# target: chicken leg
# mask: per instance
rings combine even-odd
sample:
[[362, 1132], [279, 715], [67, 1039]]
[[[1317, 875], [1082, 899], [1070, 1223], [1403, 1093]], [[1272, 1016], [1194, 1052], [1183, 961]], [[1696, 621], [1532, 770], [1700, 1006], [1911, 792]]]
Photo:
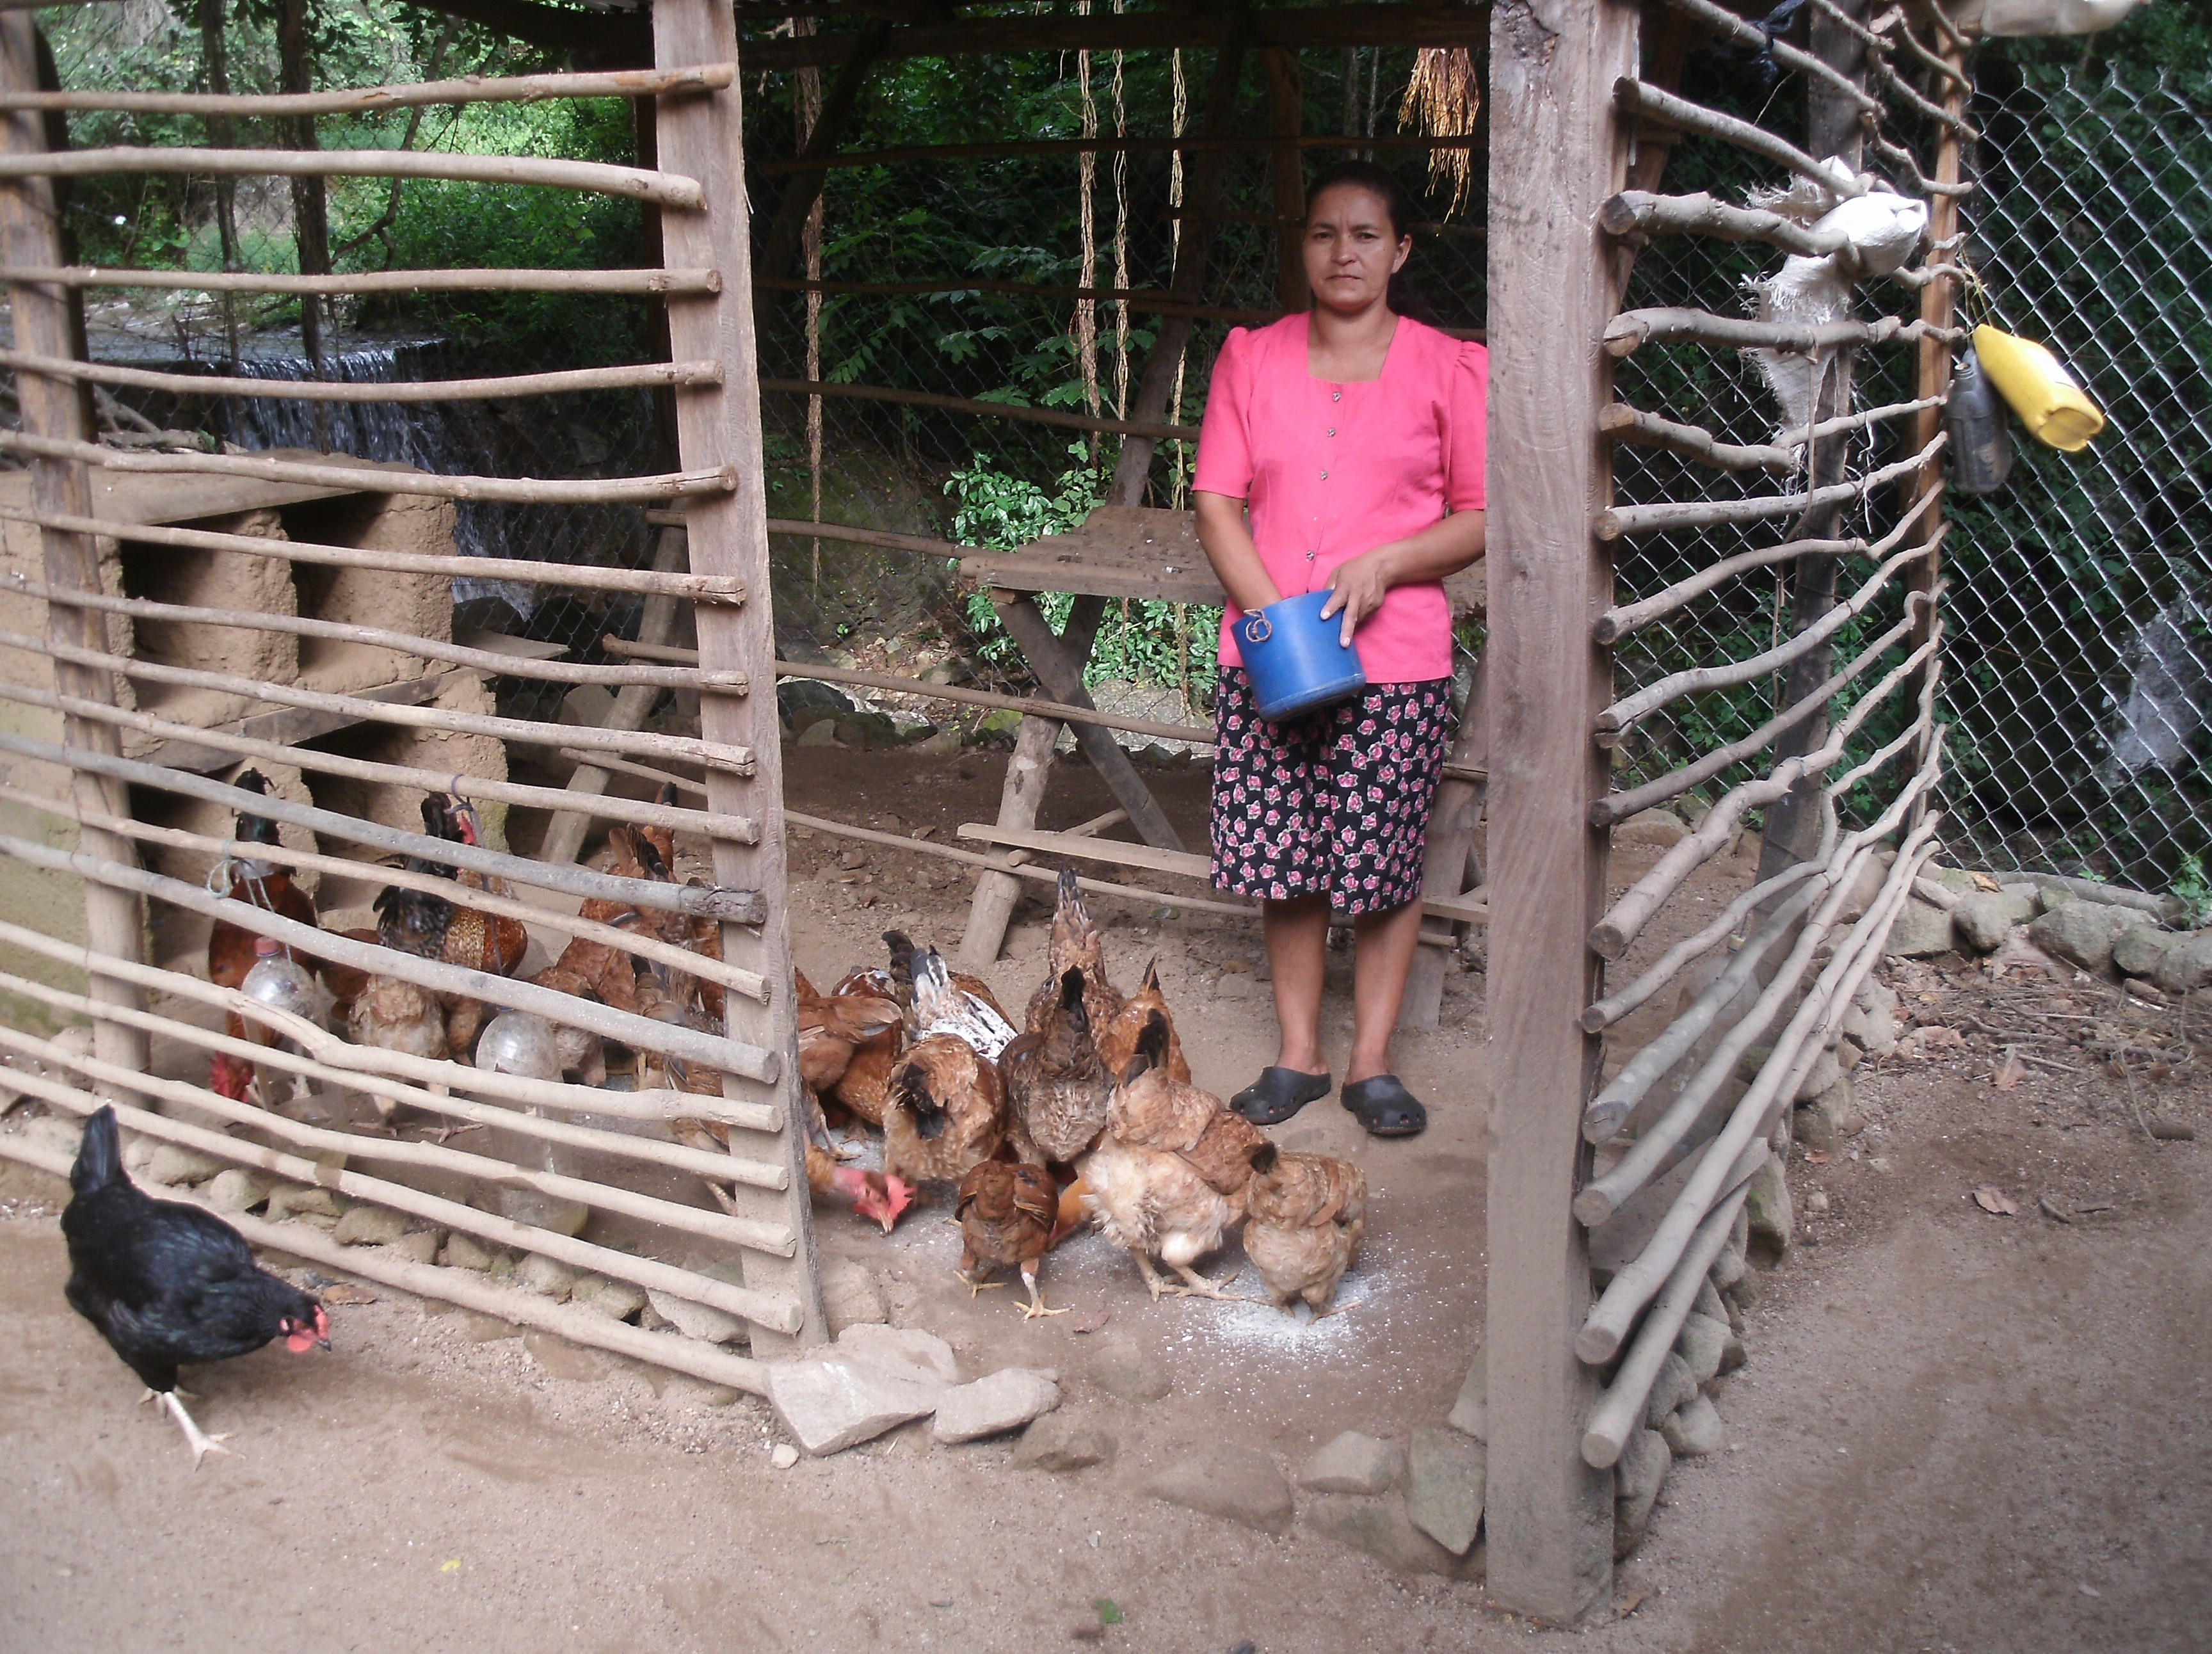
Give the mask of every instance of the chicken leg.
[[140, 1400], [141, 1404], [149, 1396], [156, 1396], [183, 1432], [193, 1455], [193, 1469], [197, 1470], [204, 1456], [210, 1452], [228, 1455], [233, 1450], [221, 1444], [231, 1438], [228, 1433], [209, 1435], [201, 1431], [185, 1408], [174, 1390], [156, 1392], [150, 1389]]
[[1070, 1308], [1049, 1309], [1043, 1304], [1039, 1292], [1036, 1264], [1032, 1262], [1023, 1265], [1020, 1273], [1029, 1292], [1029, 1302], [1021, 1311], [1025, 1321], [1045, 1317], [1070, 1313]]
[[1222, 1302], [1245, 1303], [1263, 1301], [1224, 1291], [1225, 1285], [1237, 1277], [1235, 1274], [1218, 1283], [1203, 1277], [1191, 1265], [1170, 1262], [1170, 1266], [1187, 1285], [1182, 1287], [1166, 1286], [1164, 1290], [1180, 1295], [1203, 1297]]

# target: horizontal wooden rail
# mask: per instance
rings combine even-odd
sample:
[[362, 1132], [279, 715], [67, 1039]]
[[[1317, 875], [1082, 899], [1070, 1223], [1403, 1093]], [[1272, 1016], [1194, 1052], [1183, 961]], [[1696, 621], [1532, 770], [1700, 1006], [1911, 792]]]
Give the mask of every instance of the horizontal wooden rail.
[[1699, 234], [1731, 241], [1759, 241], [1800, 256], [1821, 257], [1848, 252], [1850, 238], [1837, 231], [1816, 232], [1790, 218], [1766, 210], [1739, 207], [1706, 192], [1670, 198], [1643, 191], [1626, 191], [1609, 198], [1599, 209], [1598, 227], [1614, 238], [1644, 240], [1664, 235]]
[[777, 1105], [666, 1091], [624, 1092], [489, 1071], [351, 1043], [313, 1024], [195, 976], [116, 958], [0, 921], [0, 941], [91, 976], [109, 979], [233, 1014], [294, 1042], [313, 1060], [343, 1076], [338, 1083], [366, 1089], [387, 1078], [404, 1079], [428, 1088], [462, 1089], [473, 1096], [498, 1098], [527, 1110], [547, 1108], [655, 1122], [686, 1116], [726, 1121], [751, 1130], [780, 1131], [784, 1114]]
[[[768, 907], [757, 891], [626, 878], [579, 867], [554, 865], [396, 828], [275, 796], [266, 796], [201, 775], [76, 747], [60, 746], [0, 730], [0, 750], [62, 768], [85, 770], [132, 785], [192, 798], [237, 813], [250, 814], [404, 857], [410, 856], [516, 885], [555, 891], [583, 900], [605, 900], [647, 911], [671, 913], [744, 924], [766, 923]], [[20, 691], [0, 684], [0, 693], [13, 700]], [[74, 697], [63, 697], [65, 710], [76, 710]]]
[[[719, 1243], [787, 1256], [792, 1236], [784, 1225], [749, 1222], [717, 1210], [690, 1207], [586, 1178], [523, 1167], [492, 1156], [430, 1143], [384, 1138], [316, 1127], [185, 1082], [137, 1073], [0, 1025], [0, 1045], [60, 1068], [74, 1068], [91, 1079], [116, 1085], [264, 1134], [307, 1156], [385, 1163], [461, 1177], [477, 1186], [523, 1189]], [[536, 1120], [518, 1112], [435, 1097], [425, 1091], [403, 1099], [433, 1112], [527, 1135], [525, 1126], [555, 1125], [558, 1131], [610, 1140], [591, 1146], [604, 1152], [630, 1154], [624, 1134], [597, 1132]], [[266, 1048], [170, 1023], [161, 1030], [210, 1049], [218, 1039], [228, 1055], [294, 1072], [317, 1066]], [[716, 1164], [713, 1179], [781, 1189], [789, 1183], [785, 1168], [692, 1152], [700, 1160]], [[115, 1019], [161, 1025], [168, 1019], [137, 1013]], [[12, 988], [25, 980], [0, 972], [0, 982]]]
[[1911, 192], [1926, 197], [1964, 198], [1978, 192], [1979, 186], [1972, 181], [1948, 182], [1929, 179], [1922, 171], [1911, 151], [1875, 133], [1869, 134], [1869, 145], [1898, 173], [1899, 182]]
[[666, 966], [672, 973], [696, 976], [763, 1004], [770, 999], [765, 979], [758, 974], [660, 940], [655, 937], [473, 888], [462, 897], [450, 878], [274, 845], [255, 844], [176, 828], [167, 828], [82, 809], [72, 800], [51, 800], [13, 787], [0, 784], [0, 800], [53, 817], [145, 842], [211, 853], [219, 858], [255, 860], [343, 878], [375, 879], [385, 885], [442, 896], [475, 910], [617, 948], [627, 954]]
[[[763, 1363], [679, 1335], [647, 1332], [605, 1316], [520, 1291], [497, 1287], [479, 1272], [414, 1262], [399, 1257], [391, 1248], [343, 1247], [303, 1220], [277, 1224], [245, 1213], [225, 1212], [217, 1214], [257, 1248], [301, 1258], [325, 1269], [556, 1335], [579, 1346], [596, 1348], [754, 1396], [767, 1392]], [[37, 1150], [19, 1138], [0, 1137], [0, 1156], [65, 1179], [70, 1168], [69, 1158]], [[158, 1189], [159, 1197], [213, 1211], [210, 1202], [191, 1189]]]
[[1802, 354], [1842, 345], [1914, 343], [1930, 337], [1954, 343], [1967, 337], [1965, 331], [1895, 317], [1806, 325], [1729, 317], [1683, 307], [1654, 307], [1621, 312], [1607, 324], [1603, 338], [1608, 355], [1623, 359], [1646, 344], [1695, 343], [1720, 348], [1772, 350]]
[[185, 549], [222, 551], [329, 566], [563, 586], [581, 589], [670, 597], [694, 602], [736, 605], [746, 599], [745, 584], [737, 577], [667, 572], [459, 555], [447, 556], [349, 547], [33, 510], [0, 505], [0, 519], [130, 541]]
[[547, 187], [645, 201], [676, 210], [697, 210], [704, 205], [704, 194], [696, 179], [644, 169], [560, 159], [393, 149], [338, 150], [224, 149], [189, 147], [121, 146], [0, 155], [0, 178], [80, 177], [142, 173], [230, 176], [375, 177]]
[[[699, 832], [750, 843], [759, 830], [756, 819], [678, 809], [655, 803], [599, 795], [583, 800], [567, 789], [538, 787], [330, 754], [310, 745], [295, 745], [169, 721], [150, 715], [20, 685], [0, 684], [0, 700], [90, 719], [112, 727], [133, 729], [167, 744], [379, 784], [447, 792], [468, 800], [550, 810], [586, 810], [602, 820]], [[66, 768], [82, 760], [70, 750], [52, 746], [40, 751], [11, 748]], [[173, 765], [148, 765], [153, 783], [176, 789], [175, 777], [192, 773]], [[766, 907], [755, 903], [748, 910], [763, 915]], [[762, 922], [757, 916], [740, 922]]]
[[0, 590], [64, 605], [156, 621], [206, 624], [368, 645], [424, 660], [435, 660], [495, 675], [566, 684], [690, 689], [741, 695], [750, 688], [744, 672], [714, 672], [639, 665], [610, 666], [538, 659], [488, 650], [383, 629], [298, 616], [174, 604], [150, 599], [113, 597], [68, 587], [58, 588], [12, 571], [0, 571]]
[[[1721, 1200], [1698, 1227], [1665, 1288], [1641, 1323], [1629, 1352], [1585, 1421], [1579, 1449], [1586, 1463], [1602, 1470], [1615, 1464], [1633, 1433], [1645, 1426], [1645, 1409], [1657, 1377], [1726, 1242], [1749, 1193], [1749, 1172], [1733, 1191]], [[1764, 1143], [1750, 1170], [1754, 1171], [1767, 1156]]]
[[[1900, 543], [1911, 528], [1941, 496], [1938, 490], [1923, 493], [1895, 526], [1874, 543], [1857, 538], [1846, 540], [1794, 540], [1728, 557], [1647, 599], [1607, 611], [1593, 625], [1594, 638], [1601, 644], [1611, 644], [1625, 635], [1666, 617], [1711, 589], [1741, 574], [1803, 556], [1885, 556]], [[1947, 524], [1938, 526], [1936, 534], [1948, 533]]]
[[1940, 432], [1917, 453], [1858, 477], [1791, 495], [1755, 496], [1741, 500], [1670, 502], [1614, 507], [1598, 513], [1593, 524], [1594, 534], [1604, 540], [1692, 529], [1749, 523], [1851, 502], [1926, 466], [1948, 443], [1948, 432]]
[[[1753, 680], [1812, 651], [1869, 607], [1900, 567], [1929, 555], [1925, 545], [1911, 545], [1891, 555], [1851, 599], [1835, 605], [1781, 645], [1738, 661], [1686, 669], [1656, 681], [1599, 712], [1595, 721], [1598, 729], [1609, 732], [1625, 731], [1651, 713], [1682, 697]], [[1917, 605], [1933, 602], [1931, 593], [1915, 592], [1907, 594], [1904, 617], [1911, 622]]]
[[106, 287], [328, 295], [441, 291], [532, 291], [621, 294], [716, 293], [721, 289], [720, 275], [716, 271], [685, 269], [586, 270], [471, 269], [407, 270], [310, 276], [269, 273], [143, 270], [90, 266], [0, 265], [0, 281], [78, 288]]
[[0, 835], [0, 851], [46, 871], [66, 873], [235, 925], [252, 934], [270, 936], [295, 954], [331, 960], [359, 970], [398, 978], [440, 994], [459, 994], [506, 1009], [525, 1011], [557, 1025], [574, 1027], [635, 1049], [659, 1052], [703, 1067], [734, 1073], [764, 1084], [774, 1084], [782, 1063], [779, 1054], [740, 1041], [669, 1024], [523, 982], [400, 952], [296, 922], [252, 904], [214, 894], [199, 886], [80, 852], [65, 852], [12, 836]]
[[339, 403], [429, 403], [552, 395], [611, 389], [714, 386], [721, 383], [720, 364], [712, 362], [662, 362], [454, 380], [339, 380], [271, 379], [179, 374], [39, 356], [0, 348], [0, 367], [55, 377], [165, 392], [181, 397], [240, 397]]
[[696, 738], [609, 730], [383, 702], [362, 696], [316, 690], [242, 676], [173, 666], [138, 658], [89, 650], [0, 629], [0, 648], [114, 672], [134, 679], [215, 690], [272, 704], [338, 714], [354, 721], [484, 736], [492, 739], [532, 745], [658, 753], [701, 763], [738, 775], [751, 775], [757, 762], [750, 749], [711, 744]]
[[368, 113], [430, 106], [528, 102], [552, 100], [670, 95], [720, 89], [733, 83], [735, 64], [720, 64], [690, 68], [553, 74], [506, 77], [473, 76], [426, 82], [279, 94], [235, 94], [112, 91], [20, 92], [0, 94], [0, 110], [184, 114], [238, 119]]
[[1705, 26], [1709, 32], [1769, 56], [1784, 68], [1821, 81], [1827, 88], [1853, 107], [1881, 118], [1883, 106], [1850, 76], [1812, 54], [1778, 39], [1749, 21], [1710, 0], [1665, 0], [1668, 4]]
[[933, 408], [1108, 434], [1195, 441], [1199, 427], [1146, 423], [1092, 417], [1036, 407], [889, 387], [766, 377], [758, 381], [763, 392], [855, 399]]
[[[180, 1144], [232, 1164], [247, 1165], [299, 1184], [327, 1188], [348, 1199], [376, 1205], [521, 1251], [538, 1253], [583, 1272], [604, 1274], [715, 1308], [728, 1315], [796, 1334], [802, 1320], [799, 1305], [674, 1266], [513, 1220], [401, 1184], [271, 1149], [128, 1105], [113, 1104], [123, 1128], [160, 1140]], [[80, 1115], [88, 1116], [104, 1104], [102, 1098], [40, 1077], [18, 1073], [18, 1087]]]
[[1760, 469], [1778, 472], [1794, 472], [1802, 463], [1802, 451], [1808, 443], [1943, 404], [1948, 392], [1910, 402], [1893, 404], [1815, 423], [1802, 433], [1793, 433], [1777, 442], [1752, 445], [1730, 444], [1700, 427], [1680, 423], [1619, 402], [1609, 405], [1600, 415], [1600, 430], [1620, 441], [1664, 448], [1718, 468], [1734, 471]]
[[0, 451], [80, 461], [104, 470], [157, 474], [190, 473], [236, 476], [366, 493], [398, 494], [513, 503], [582, 504], [642, 504], [677, 496], [732, 492], [738, 480], [734, 466], [614, 479], [555, 480], [432, 474], [405, 467], [365, 464], [345, 465], [255, 459], [236, 454], [125, 453], [95, 443], [46, 438], [0, 429]]
[[[1851, 736], [1911, 669], [1901, 665], [1890, 672], [1832, 727], [1824, 745], [1816, 751], [1784, 760], [1767, 776], [1745, 782], [1722, 796], [1688, 836], [1677, 842], [1645, 873], [1617, 898], [1589, 934], [1590, 949], [1607, 960], [1620, 958], [1658, 907], [1674, 893], [1696, 867], [1721, 851], [1745, 812], [1785, 795], [1801, 776], [1823, 773], [1840, 759]], [[1862, 771], [1869, 772], [1935, 726], [1925, 704], [1940, 674], [1941, 654], [1929, 656], [1929, 671], [1923, 678], [1923, 709], [1912, 728], [1842, 781], [1829, 785], [1831, 797]], [[1940, 635], [1940, 610], [1930, 629]]]
[[1613, 93], [1616, 108], [1670, 128], [1715, 138], [1778, 164], [1820, 185], [1831, 197], [1853, 199], [1868, 192], [1868, 187], [1840, 160], [1821, 161], [1755, 124], [1697, 104], [1660, 88], [1626, 76], [1616, 79]]
[[1224, 152], [1242, 150], [1341, 151], [1382, 150], [1485, 150], [1486, 136], [1437, 137], [1416, 134], [1243, 136], [1207, 137], [1194, 133], [1180, 137], [1098, 137], [901, 146], [771, 161], [761, 164], [759, 170], [767, 176], [912, 163], [953, 163], [1059, 155]]

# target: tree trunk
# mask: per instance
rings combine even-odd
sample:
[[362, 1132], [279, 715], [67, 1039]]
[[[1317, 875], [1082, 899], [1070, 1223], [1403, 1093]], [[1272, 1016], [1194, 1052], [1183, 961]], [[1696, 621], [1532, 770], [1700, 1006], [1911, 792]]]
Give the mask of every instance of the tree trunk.
[[[331, 274], [325, 185], [321, 177], [295, 177], [290, 180], [299, 269], [302, 275]], [[282, 0], [279, 17], [280, 89], [289, 94], [313, 90], [310, 0]], [[320, 377], [325, 331], [319, 299], [306, 295], [300, 304], [303, 351], [308, 361], [310, 376]], [[300, 117], [286, 122], [288, 141], [295, 149], [308, 150], [319, 147], [313, 118]], [[328, 450], [327, 413], [317, 408], [315, 430], [318, 448]]]

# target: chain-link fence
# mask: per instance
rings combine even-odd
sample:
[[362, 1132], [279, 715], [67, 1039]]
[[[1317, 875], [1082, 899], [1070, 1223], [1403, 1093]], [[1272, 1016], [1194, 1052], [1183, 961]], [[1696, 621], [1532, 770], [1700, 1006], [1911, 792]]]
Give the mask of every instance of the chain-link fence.
[[1959, 526], [1946, 550], [1950, 583], [1951, 836], [1992, 867], [2088, 873], [2163, 891], [2212, 840], [2212, 112], [2167, 83], [2131, 84], [2115, 73], [2047, 72], [1977, 102], [1981, 191], [1966, 206], [1972, 253], [2003, 326], [2052, 345], [2106, 414], [2106, 429], [2083, 453], [2069, 456], [2037, 446], [2015, 427], [2014, 470], [2001, 494], [1949, 503]]

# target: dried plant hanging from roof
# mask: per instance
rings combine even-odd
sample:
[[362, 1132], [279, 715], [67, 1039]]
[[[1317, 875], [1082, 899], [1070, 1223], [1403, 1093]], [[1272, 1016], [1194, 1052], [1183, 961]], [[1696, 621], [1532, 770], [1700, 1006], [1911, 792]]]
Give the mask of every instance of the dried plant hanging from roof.
[[[1471, 52], [1465, 48], [1422, 48], [1419, 52], [1398, 115], [1401, 130], [1411, 124], [1432, 137], [1473, 137], [1481, 105], [1481, 82]], [[1439, 148], [1430, 154], [1430, 185], [1434, 192], [1449, 181], [1451, 194], [1443, 216], [1448, 219], [1464, 204], [1472, 184], [1474, 149], [1470, 148]]]

